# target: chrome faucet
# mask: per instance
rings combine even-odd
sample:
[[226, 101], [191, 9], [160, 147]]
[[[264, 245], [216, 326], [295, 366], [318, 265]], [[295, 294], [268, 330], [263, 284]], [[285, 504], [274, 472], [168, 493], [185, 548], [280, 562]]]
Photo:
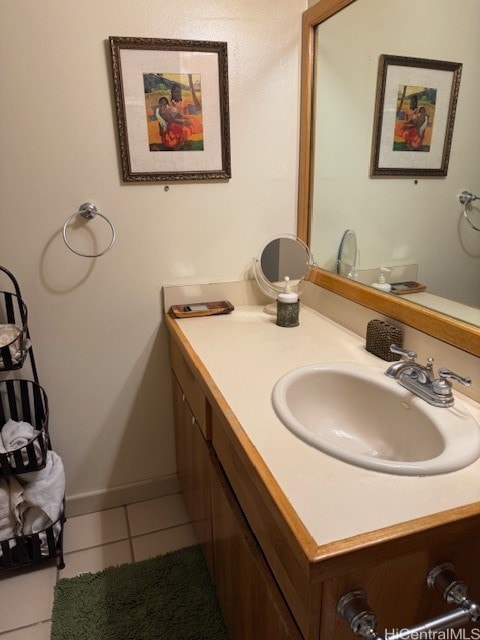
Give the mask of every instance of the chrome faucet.
[[461, 376], [446, 368], [440, 368], [436, 379], [433, 370], [434, 358], [428, 357], [426, 366], [416, 362], [417, 353], [400, 348], [393, 344], [389, 347], [391, 352], [405, 356], [406, 360], [397, 361], [390, 365], [384, 374], [395, 379], [404, 387], [433, 406], [442, 407], [451, 407], [454, 403], [451, 379], [468, 386], [472, 383], [470, 378]]

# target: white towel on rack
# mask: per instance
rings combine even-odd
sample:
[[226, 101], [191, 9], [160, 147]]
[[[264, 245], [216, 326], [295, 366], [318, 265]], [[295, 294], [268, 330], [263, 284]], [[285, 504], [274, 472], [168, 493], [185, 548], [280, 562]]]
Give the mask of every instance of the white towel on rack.
[[62, 460], [56, 452], [48, 450], [45, 468], [39, 471], [16, 475], [23, 488], [23, 493], [19, 502], [16, 506], [17, 520], [21, 521], [21, 535], [29, 535], [42, 531], [58, 520], [62, 512], [65, 489], [65, 475]]
[[[39, 442], [37, 438], [41, 432], [37, 430], [30, 424], [24, 421], [19, 422], [9, 419], [2, 428], [0, 435], [0, 453], [5, 453], [12, 452], [25, 446], [34, 440], [34, 450], [37, 461], [42, 461], [42, 453]], [[24, 464], [28, 464], [29, 460], [27, 450], [25, 449], [21, 451], [22, 460]], [[11, 457], [10, 462], [13, 468], [15, 468], [15, 460]]]
[[1, 433], [1, 437], [4, 447], [7, 452], [11, 452], [25, 446], [41, 433], [27, 422], [20, 421], [19, 422], [9, 419], [2, 428]]
[[[5, 477], [0, 480], [0, 540], [3, 541], [14, 537], [14, 531], [17, 523], [13, 512], [11, 508], [10, 493], [10, 486], [9, 482]], [[0, 553], [1, 555], [1, 548]]]
[[[14, 537], [17, 533], [18, 527], [20, 523], [17, 519], [18, 512], [17, 505], [21, 501], [23, 493], [23, 488], [13, 475], [6, 478], [0, 479], [0, 540], [4, 541], [9, 540], [9, 548], [12, 549], [16, 544]], [[4, 554], [0, 546], [0, 558]]]

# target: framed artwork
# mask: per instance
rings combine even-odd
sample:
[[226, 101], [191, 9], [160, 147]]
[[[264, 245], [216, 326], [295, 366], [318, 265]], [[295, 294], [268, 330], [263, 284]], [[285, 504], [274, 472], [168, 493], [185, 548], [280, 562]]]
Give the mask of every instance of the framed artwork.
[[448, 166], [462, 67], [461, 63], [395, 56], [381, 55], [379, 63], [372, 152], [371, 176], [420, 176], [441, 177], [447, 175]]
[[228, 85], [227, 44], [222, 42], [190, 41], [110, 36], [109, 40], [111, 53], [114, 91], [123, 178], [125, 182], [212, 180], [231, 178]]

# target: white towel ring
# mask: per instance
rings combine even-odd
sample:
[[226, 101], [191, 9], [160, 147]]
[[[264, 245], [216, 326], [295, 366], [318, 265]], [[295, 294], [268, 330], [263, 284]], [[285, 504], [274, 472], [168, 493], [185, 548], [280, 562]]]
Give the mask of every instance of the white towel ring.
[[480, 232], [480, 228], [474, 225], [469, 218], [467, 206], [470, 203], [476, 200], [480, 199], [479, 196], [475, 195], [472, 193], [464, 191], [458, 196], [461, 204], [465, 205], [464, 206], [463, 216], [464, 216], [470, 226], [475, 230]]
[[[74, 253], [82, 257], [93, 258], [98, 257], [106, 253], [114, 244], [116, 237], [116, 233], [113, 225], [107, 217], [99, 212], [93, 203], [85, 203], [79, 206], [79, 211], [68, 217], [63, 226], [63, 239], [68, 248]], [[103, 250], [94, 254], [88, 254], [82, 253], [73, 248], [67, 238], [67, 228], [70, 223], [77, 215], [80, 215], [87, 220], [91, 220], [97, 215], [104, 219], [109, 226], [112, 234], [111, 240], [108, 246]]]

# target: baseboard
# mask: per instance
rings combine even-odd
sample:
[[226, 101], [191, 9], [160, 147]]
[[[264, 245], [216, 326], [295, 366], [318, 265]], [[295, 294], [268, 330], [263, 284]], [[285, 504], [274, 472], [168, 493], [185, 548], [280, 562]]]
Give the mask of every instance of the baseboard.
[[177, 474], [173, 474], [167, 476], [151, 479], [117, 487], [104, 489], [92, 492], [72, 495], [66, 497], [66, 513], [67, 517], [71, 517], [85, 514], [164, 496], [179, 493], [181, 490]]

